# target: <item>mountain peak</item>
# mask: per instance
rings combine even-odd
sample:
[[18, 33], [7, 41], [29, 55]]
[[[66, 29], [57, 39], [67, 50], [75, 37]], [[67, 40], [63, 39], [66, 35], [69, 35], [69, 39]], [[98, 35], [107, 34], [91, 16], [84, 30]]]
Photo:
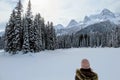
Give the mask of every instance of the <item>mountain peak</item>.
[[78, 24], [78, 22], [73, 19], [69, 22], [69, 23], [67, 27], [68, 28], [72, 27]]
[[61, 24], [57, 24], [55, 27], [56, 30], [61, 29], [63, 29], [65, 27]]
[[108, 9], [103, 9], [101, 13], [100, 14], [100, 15], [105, 17], [106, 18], [115, 18], [115, 14]]
[[112, 13], [110, 10], [105, 8], [105, 9], [102, 10], [102, 13]]
[[85, 23], [91, 20], [88, 16], [85, 16], [84, 21]]

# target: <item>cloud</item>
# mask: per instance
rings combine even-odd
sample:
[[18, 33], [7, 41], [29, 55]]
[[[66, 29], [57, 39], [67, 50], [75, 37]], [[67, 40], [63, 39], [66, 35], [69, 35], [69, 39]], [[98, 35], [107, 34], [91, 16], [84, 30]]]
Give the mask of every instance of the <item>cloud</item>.
[[5, 29], [5, 26], [9, 19], [10, 15], [11, 14], [13, 9], [16, 5], [16, 2], [17, 4], [18, 0], [0, 0], [0, 31]]
[[[83, 20], [84, 16], [94, 14], [99, 12], [103, 10], [101, 9], [107, 8], [114, 12], [120, 13], [120, 5], [119, 7], [120, 3], [120, 0], [98, 0], [100, 1], [96, 0], [31, 0], [32, 6], [32, 10], [34, 15], [39, 12], [44, 17], [46, 21], [53, 21], [55, 25], [60, 23], [64, 25], [67, 25], [70, 20], [73, 19], [77, 19], [75, 20], [79, 21]], [[19, 1], [17, 0], [0, 0], [0, 22], [7, 22], [11, 13], [12, 9], [17, 5], [15, 4]], [[26, 11], [28, 0], [22, 0], [22, 1], [24, 8], [24, 12]]]
[[120, 14], [120, 5], [119, 7], [120, 3], [120, 0], [98, 0], [100, 1], [94, 0], [59, 0], [60, 2], [59, 1], [58, 6], [62, 7], [59, 9], [59, 15], [62, 15], [58, 17], [62, 17], [60, 18], [67, 20], [63, 23], [62, 21], [61, 24], [62, 22], [64, 25], [68, 25], [67, 24], [70, 19], [76, 19], [78, 21], [83, 20], [84, 16], [88, 15], [89, 17], [89, 15], [97, 13], [101, 11], [105, 8], [109, 9], [114, 12], [119, 12]]
[[1, 17], [0, 22], [2, 22], [8, 20], [9, 15], [11, 10], [11, 6], [8, 4], [2, 1], [0, 1], [0, 19]]
[[4, 29], [5, 27], [4, 28], [5, 24], [3, 27], [3, 23], [7, 22], [8, 20], [12, 9], [10, 5], [4, 1], [0, 1], [0, 24], [2, 24], [2, 26], [0, 26], [0, 29]]

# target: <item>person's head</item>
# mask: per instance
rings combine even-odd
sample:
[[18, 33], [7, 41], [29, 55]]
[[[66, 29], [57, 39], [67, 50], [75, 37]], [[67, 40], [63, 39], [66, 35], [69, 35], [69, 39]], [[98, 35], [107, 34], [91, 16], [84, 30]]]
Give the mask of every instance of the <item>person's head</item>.
[[88, 60], [89, 59], [83, 59], [81, 62], [81, 68], [85, 69], [89, 69], [90, 68], [90, 64]]

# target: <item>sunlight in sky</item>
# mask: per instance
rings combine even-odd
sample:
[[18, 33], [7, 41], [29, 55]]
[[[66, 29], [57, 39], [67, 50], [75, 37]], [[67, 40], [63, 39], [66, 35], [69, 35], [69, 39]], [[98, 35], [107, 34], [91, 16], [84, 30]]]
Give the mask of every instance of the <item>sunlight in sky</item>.
[[[95, 0], [31, 0], [32, 5], [32, 9], [34, 16], [37, 12], [38, 13], [42, 14], [40, 15], [45, 18], [45, 21], [52, 21], [55, 25], [58, 24], [63, 24], [65, 26], [68, 24], [71, 19], [74, 19], [78, 21], [78, 22], [84, 19], [84, 18], [87, 14], [88, 16], [92, 14], [94, 14], [101, 11], [101, 10], [105, 8], [109, 9], [113, 11], [118, 8], [118, 3], [120, 3], [120, 2], [119, 0], [116, 4], [115, 0], [109, 0], [111, 1], [106, 0], [108, 1], [100, 0], [99, 3]], [[26, 11], [26, 7], [28, 2], [28, 0], [25, 0], [23, 5], [25, 6], [24, 10]], [[114, 6], [116, 7], [112, 7], [112, 5]], [[114, 3], [114, 4], [111, 3], [115, 2]], [[117, 4], [116, 6], [114, 5]]]
[[[106, 8], [114, 12], [120, 12], [120, 5], [119, 7], [120, 3], [120, 0], [98, 0], [100, 1], [94, 0], [31, 0], [32, 5], [32, 9], [33, 15], [38, 14], [36, 13], [40, 13], [43, 18], [44, 16], [44, 18], [47, 23], [47, 21], [51, 21], [55, 24], [53, 25], [59, 24], [63, 24], [64, 26], [68, 26], [67, 25], [71, 19], [74, 19], [79, 22], [79, 21], [83, 20], [86, 15], [88, 16], [92, 14], [95, 14], [99, 12], [105, 8]], [[7, 23], [10, 16], [11, 12], [14, 8], [16, 5], [18, 1], [19, 0], [0, 0], [0, 25], [4, 23], [5, 26], [6, 21]], [[27, 6], [29, 0], [21, 0], [23, 4], [24, 9], [24, 13], [26, 12]], [[4, 30], [4, 27], [3, 28]]]
[[[31, 0], [32, 6], [32, 11], [35, 16], [36, 13], [40, 13], [43, 18], [44, 16], [45, 20], [50, 21], [55, 21], [56, 20], [56, 16], [58, 16], [58, 11], [57, 13], [58, 9], [57, 11], [58, 7], [57, 4], [57, 0]], [[24, 4], [25, 8], [24, 6], [25, 9], [24, 9], [26, 12], [27, 5], [26, 5], [28, 2], [28, 0], [25, 0]]]

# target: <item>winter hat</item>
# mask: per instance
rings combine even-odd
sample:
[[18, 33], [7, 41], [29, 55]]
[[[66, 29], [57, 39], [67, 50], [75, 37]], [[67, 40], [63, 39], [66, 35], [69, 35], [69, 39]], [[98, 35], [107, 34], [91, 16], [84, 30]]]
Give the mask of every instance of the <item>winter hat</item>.
[[81, 68], [85, 69], [89, 69], [90, 68], [90, 64], [88, 59], [83, 59], [81, 62]]

